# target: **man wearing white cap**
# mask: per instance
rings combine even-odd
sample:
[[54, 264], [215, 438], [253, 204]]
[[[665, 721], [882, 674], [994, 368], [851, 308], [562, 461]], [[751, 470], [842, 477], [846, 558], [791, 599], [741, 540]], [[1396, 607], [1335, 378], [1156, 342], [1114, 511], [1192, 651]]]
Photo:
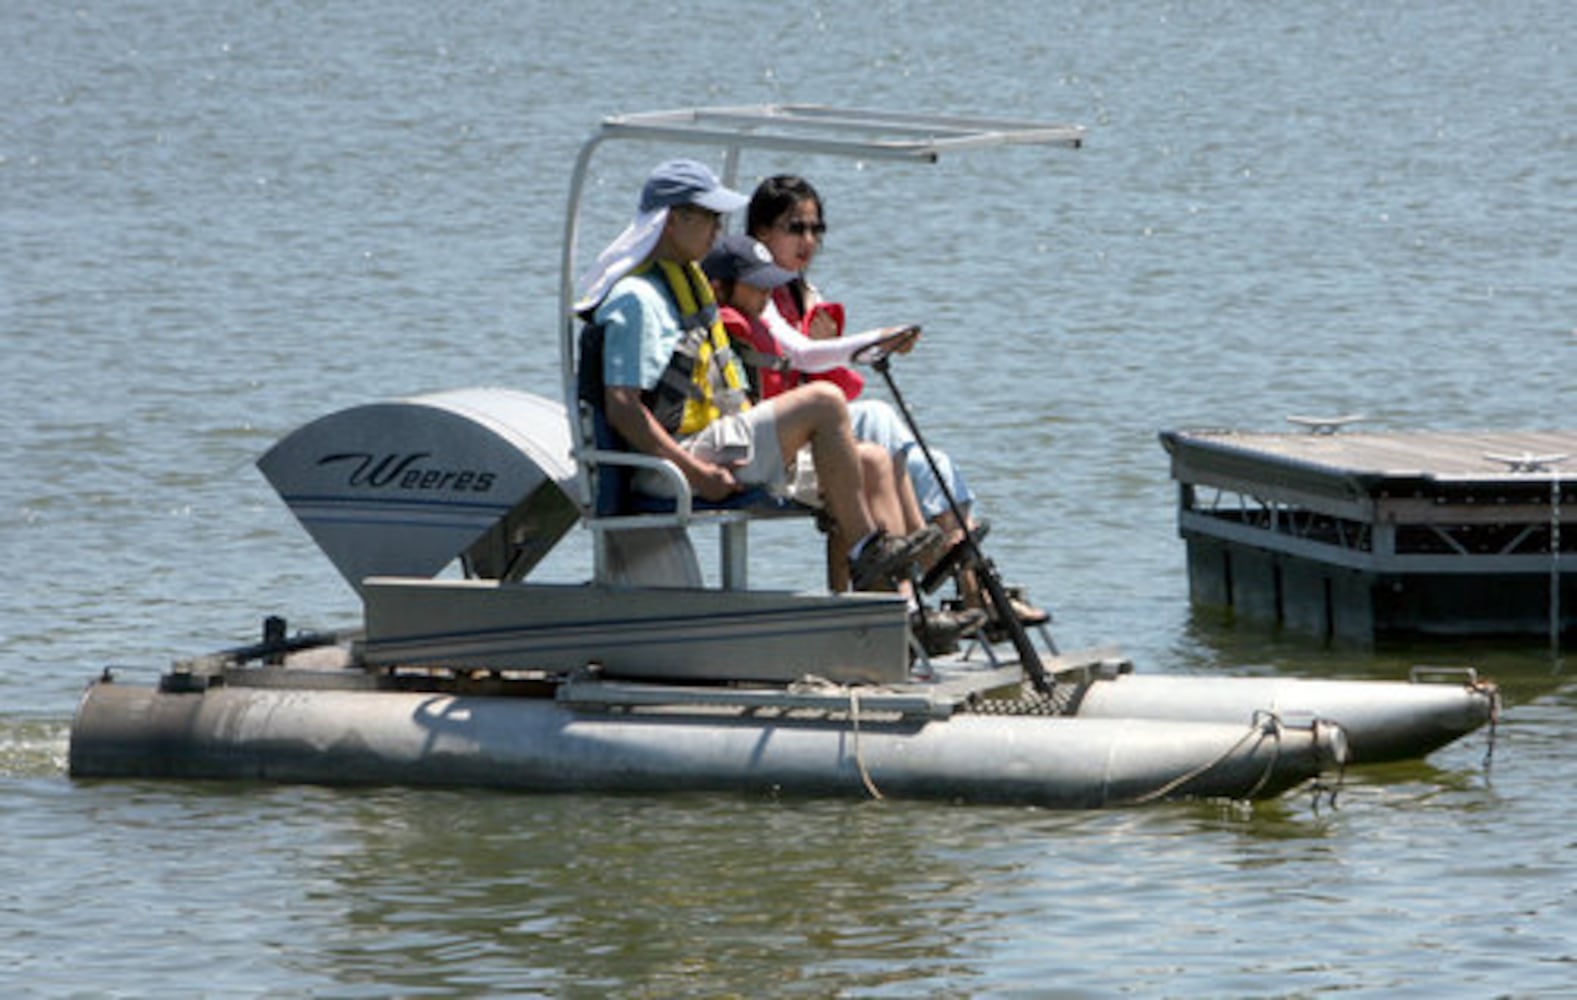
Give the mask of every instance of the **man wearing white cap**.
[[[752, 407], [748, 400], [746, 379], [720, 323], [710, 284], [698, 265], [719, 235], [721, 215], [745, 207], [749, 198], [722, 185], [709, 168], [693, 160], [672, 160], [657, 166], [644, 185], [637, 218], [602, 255], [589, 278], [578, 311], [592, 310], [592, 322], [602, 328], [602, 404], [609, 424], [632, 449], [674, 462], [699, 497], [718, 502], [750, 486], [782, 487], [785, 479], [785, 459], [809, 444], [826, 508], [845, 538], [859, 539], [849, 554], [851, 583], [856, 590], [888, 589], [931, 539], [917, 535], [895, 538], [878, 529], [864, 496], [847, 407], [841, 391], [829, 383], [811, 383]], [[662, 478], [642, 472], [635, 481], [636, 489], [658, 493]]]

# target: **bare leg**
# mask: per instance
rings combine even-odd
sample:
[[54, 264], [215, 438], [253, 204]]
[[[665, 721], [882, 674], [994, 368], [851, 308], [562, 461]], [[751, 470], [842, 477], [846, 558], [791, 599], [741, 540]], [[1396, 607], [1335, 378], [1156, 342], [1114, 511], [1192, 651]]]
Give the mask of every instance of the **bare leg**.
[[846, 556], [853, 543], [845, 537], [840, 529], [835, 525], [827, 534], [827, 579], [829, 591], [840, 593], [850, 589], [850, 573]]
[[887, 453], [880, 446], [860, 441], [856, 446], [867, 505], [877, 526], [890, 534], [901, 535], [908, 533], [900, 492], [895, 481], [893, 464]]
[[[984, 598], [978, 578], [972, 567], [966, 564], [960, 567], [956, 575], [959, 596], [965, 607], [984, 607]], [[951, 511], [944, 511], [935, 518], [935, 522], [944, 532], [949, 546], [959, 544], [964, 539], [964, 530]]]
[[935, 522], [945, 533], [947, 543], [951, 546], [963, 540], [963, 530], [957, 519], [950, 510], [944, 510], [935, 518]]
[[[866, 499], [878, 527], [895, 536], [907, 535], [925, 526], [904, 466], [893, 461], [891, 456], [879, 445], [867, 442], [858, 442], [857, 449], [865, 485]], [[897, 591], [907, 597], [913, 597], [914, 588], [909, 579], [898, 581]]]
[[894, 455], [890, 459], [902, 509], [904, 522], [903, 533], [909, 534], [924, 528], [926, 523], [910, 478], [907, 471], [907, 466], [900, 456]]
[[[841, 391], [832, 383], [810, 382], [772, 399], [782, 454], [795, 454], [808, 443], [824, 503], [836, 526], [847, 559], [853, 559], [853, 548], [881, 535], [874, 545], [861, 548], [857, 563], [847, 566], [852, 585], [860, 589], [886, 589], [892, 585], [905, 592], [912, 590], [902, 581], [902, 567], [912, 566], [923, 540], [903, 535], [904, 514], [890, 464], [879, 447], [872, 453], [871, 483], [866, 483], [862, 460], [854, 441], [847, 405]], [[839, 577], [839, 564], [846, 561], [833, 552], [828, 578]]]
[[846, 538], [863, 539], [876, 530], [876, 523], [865, 497], [861, 472], [845, 401], [840, 390], [829, 382], [813, 382], [773, 398], [780, 444], [784, 455], [794, 455], [806, 443], [810, 444], [821, 490], [829, 512]]

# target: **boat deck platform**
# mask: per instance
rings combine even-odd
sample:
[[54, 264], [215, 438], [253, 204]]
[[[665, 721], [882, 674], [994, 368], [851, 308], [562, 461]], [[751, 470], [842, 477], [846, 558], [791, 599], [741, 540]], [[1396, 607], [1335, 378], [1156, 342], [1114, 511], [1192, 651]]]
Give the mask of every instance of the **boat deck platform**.
[[1178, 524], [1187, 545], [1191, 600], [1197, 605], [1230, 609], [1236, 615], [1326, 637], [1367, 639], [1396, 635], [1571, 635], [1577, 622], [1577, 431], [1363, 432], [1343, 428], [1347, 419], [1290, 418], [1305, 429], [1285, 433], [1181, 429], [1160, 434], [1179, 488]]

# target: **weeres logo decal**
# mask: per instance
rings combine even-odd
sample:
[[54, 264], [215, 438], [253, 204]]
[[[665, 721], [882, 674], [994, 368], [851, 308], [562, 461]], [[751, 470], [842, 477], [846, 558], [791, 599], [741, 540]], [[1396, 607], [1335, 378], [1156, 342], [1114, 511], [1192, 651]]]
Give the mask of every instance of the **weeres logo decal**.
[[346, 483], [352, 487], [378, 489], [386, 488], [425, 491], [448, 490], [458, 492], [487, 492], [493, 487], [496, 477], [494, 472], [466, 469], [441, 469], [421, 464], [431, 453], [419, 452], [405, 454], [391, 453], [381, 456], [363, 452], [345, 452], [326, 455], [318, 460], [317, 466], [345, 465], [349, 467]]

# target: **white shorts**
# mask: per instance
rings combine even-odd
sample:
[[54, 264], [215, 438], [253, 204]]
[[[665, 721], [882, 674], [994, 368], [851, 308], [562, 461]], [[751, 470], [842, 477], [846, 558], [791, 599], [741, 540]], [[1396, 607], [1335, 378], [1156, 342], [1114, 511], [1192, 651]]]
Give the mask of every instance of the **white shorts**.
[[[763, 486], [774, 492], [781, 492], [786, 482], [785, 462], [777, 432], [775, 410], [771, 400], [755, 405], [744, 413], [721, 418], [697, 433], [678, 441], [680, 446], [697, 457], [713, 463], [731, 466], [738, 482], [750, 486]], [[667, 479], [658, 472], [643, 469], [637, 472], [633, 486], [640, 492], [658, 496], [672, 496]]]

